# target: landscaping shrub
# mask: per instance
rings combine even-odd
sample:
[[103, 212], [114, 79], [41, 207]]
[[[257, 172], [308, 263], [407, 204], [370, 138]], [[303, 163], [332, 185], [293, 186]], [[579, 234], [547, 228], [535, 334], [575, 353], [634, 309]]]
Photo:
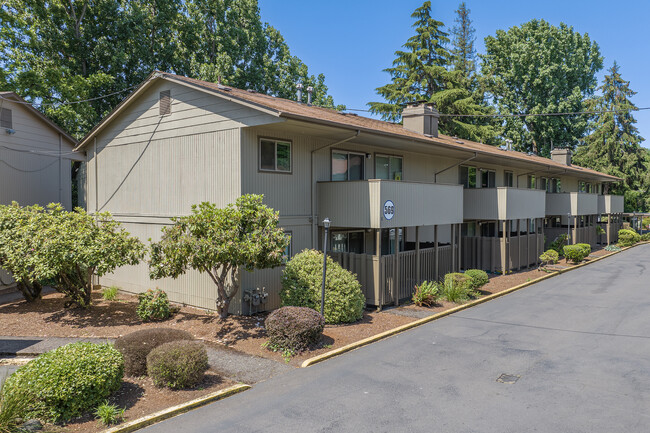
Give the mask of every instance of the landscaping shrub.
[[585, 256], [586, 258], [591, 252], [591, 245], [589, 244], [583, 243], [574, 244], [583, 249]]
[[629, 229], [621, 229], [618, 233], [618, 245], [621, 247], [626, 247], [631, 246], [635, 244], [641, 240], [641, 236], [633, 230]]
[[585, 249], [585, 248], [579, 245], [568, 245], [564, 247], [564, 255], [566, 259], [571, 261], [574, 263], [580, 263], [588, 254]]
[[434, 305], [439, 295], [439, 283], [433, 282], [423, 281], [420, 285], [416, 285], [414, 293], [412, 297], [413, 303], [418, 306], [425, 306], [430, 307]]
[[443, 286], [443, 295], [448, 301], [457, 303], [464, 302], [477, 295], [472, 288], [472, 281], [470, 277], [462, 273], [450, 273], [445, 275]]
[[3, 389], [4, 400], [13, 398], [16, 393], [24, 395], [33, 401], [28, 410], [22, 414], [22, 418], [33, 417], [56, 421], [64, 421], [80, 415], [97, 406], [104, 401], [121, 386], [124, 370], [124, 362], [122, 356], [113, 346], [106, 344], [80, 343], [72, 343], [43, 354], [19, 369], [8, 378]]
[[138, 294], [138, 305], [136, 311], [139, 318], [144, 321], [150, 321], [163, 320], [168, 319], [171, 313], [169, 301], [166, 293], [160, 289], [156, 288], [155, 290], [150, 289], [143, 293]]
[[558, 262], [559, 256], [558, 252], [552, 249], [548, 249], [550, 250], [545, 251], [539, 258], [543, 265], [545, 265], [554, 264]]
[[643, 241], [650, 241], [650, 233], [646, 233], [642, 235], [641, 234], [640, 240]]
[[307, 349], [312, 345], [317, 344], [321, 338], [325, 323], [324, 317], [318, 312], [313, 309], [306, 307], [285, 306], [274, 311], [265, 319], [265, 326], [268, 338], [269, 336], [268, 345], [273, 349], [297, 353]]
[[568, 236], [565, 234], [561, 234], [552, 241], [549, 246], [549, 249], [554, 250], [559, 254], [557, 255], [563, 255], [564, 253], [563, 249], [566, 244], [567, 244]]
[[[280, 295], [283, 306], [298, 306], [307, 307], [320, 311], [323, 264], [323, 254], [314, 250], [304, 250], [287, 263], [283, 273], [281, 290]], [[324, 317], [327, 323], [347, 323], [356, 321], [362, 318], [366, 301], [356, 275], [344, 269], [337, 263], [327, 257], [327, 268]]]
[[117, 286], [110, 286], [112, 287], [102, 289], [102, 295], [103, 299], [109, 301], [113, 301], [117, 299], [117, 296], [119, 289]]
[[119, 338], [115, 341], [115, 348], [124, 356], [125, 374], [128, 376], [142, 376], [146, 375], [147, 369], [146, 360], [149, 353], [155, 348], [166, 343], [179, 340], [194, 340], [193, 336], [186, 331], [168, 328], [153, 328], [136, 331]]
[[469, 269], [464, 272], [464, 274], [470, 277], [472, 281], [472, 288], [477, 289], [488, 283], [489, 279], [488, 275], [485, 271], [477, 269]]
[[163, 344], [157, 347], [150, 352], [147, 357], [147, 372], [156, 386], [177, 389], [189, 388], [195, 386], [201, 382], [205, 373], [209, 366], [207, 352], [203, 344], [195, 341], [180, 340]]
[[106, 401], [98, 406], [95, 412], [95, 416], [100, 420], [103, 425], [108, 426], [113, 424], [117, 424], [123, 421], [124, 417], [125, 408], [118, 408], [116, 405], [110, 404]]

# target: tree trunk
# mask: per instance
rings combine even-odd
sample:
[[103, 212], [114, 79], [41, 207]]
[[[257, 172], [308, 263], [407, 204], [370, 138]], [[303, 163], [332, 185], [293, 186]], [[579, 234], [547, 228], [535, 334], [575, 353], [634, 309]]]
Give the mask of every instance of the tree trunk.
[[23, 294], [23, 296], [27, 302], [33, 302], [41, 297], [42, 286], [38, 282], [28, 283], [18, 282], [17, 285], [18, 290]]

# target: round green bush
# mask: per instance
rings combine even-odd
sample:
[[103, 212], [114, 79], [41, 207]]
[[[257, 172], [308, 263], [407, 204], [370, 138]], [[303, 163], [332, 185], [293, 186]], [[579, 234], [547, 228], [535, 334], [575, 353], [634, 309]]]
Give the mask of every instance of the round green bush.
[[583, 251], [586, 258], [591, 252], [591, 245], [586, 243], [577, 243], [576, 246], [580, 247]]
[[195, 386], [201, 382], [205, 373], [209, 366], [207, 352], [203, 344], [195, 341], [188, 341], [180, 340], [163, 344], [157, 347], [150, 352], [147, 357], [147, 372], [156, 386], [177, 389], [190, 388]]
[[557, 263], [559, 259], [559, 255], [558, 252], [552, 249], [550, 249], [541, 254], [539, 258], [540, 260], [544, 265], [553, 264]]
[[307, 349], [312, 345], [317, 344], [321, 339], [325, 324], [325, 320], [319, 312], [307, 307], [301, 307], [285, 306], [274, 311], [266, 318], [265, 323], [269, 346], [274, 349], [288, 350], [294, 352], [300, 352]]
[[124, 362], [122, 356], [111, 344], [72, 343], [43, 354], [19, 369], [7, 379], [2, 391], [5, 398], [10, 398], [12, 393], [19, 393], [33, 402], [21, 418], [39, 418], [55, 421], [65, 421], [83, 414], [99, 405], [121, 387], [124, 370]]
[[589, 253], [585, 249], [585, 248], [579, 245], [568, 245], [563, 248], [565, 258], [569, 261], [569, 260], [575, 263], [580, 263]]
[[193, 340], [194, 338], [191, 334], [185, 331], [169, 328], [152, 328], [137, 331], [118, 338], [115, 342], [115, 348], [124, 356], [125, 374], [128, 376], [144, 376], [147, 372], [147, 356], [152, 350], [161, 345], [170, 342], [180, 340]]
[[488, 275], [485, 271], [477, 269], [469, 269], [464, 272], [464, 274], [470, 277], [472, 282], [472, 288], [477, 289], [488, 283], [489, 279]]
[[641, 240], [641, 237], [636, 231], [628, 229], [621, 229], [618, 233], [618, 245], [621, 247], [626, 247], [631, 246], [635, 244]]
[[[307, 307], [320, 311], [323, 264], [323, 254], [317, 251], [307, 249], [296, 255], [287, 264], [283, 273], [280, 297], [283, 306], [298, 306]], [[344, 269], [337, 263], [327, 257], [327, 268], [325, 302], [324, 315], [326, 323], [347, 323], [356, 321], [362, 318], [366, 301], [356, 275]]]
[[145, 322], [149, 321], [164, 320], [168, 318], [171, 314], [169, 301], [166, 293], [158, 288], [154, 290], [150, 289], [143, 293], [138, 294], [138, 305], [136, 311], [139, 318]]

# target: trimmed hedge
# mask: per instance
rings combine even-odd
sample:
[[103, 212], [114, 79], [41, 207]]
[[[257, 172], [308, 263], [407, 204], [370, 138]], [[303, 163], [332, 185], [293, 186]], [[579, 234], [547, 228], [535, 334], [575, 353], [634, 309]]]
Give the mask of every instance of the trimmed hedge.
[[571, 261], [574, 263], [580, 263], [589, 254], [583, 246], [577, 245], [568, 245], [564, 247], [564, 255], [566, 259]]
[[553, 264], [557, 263], [559, 259], [559, 255], [558, 252], [552, 249], [550, 249], [546, 251], [539, 257], [540, 260], [544, 265]]
[[156, 288], [155, 290], [150, 289], [145, 292], [138, 294], [138, 305], [136, 311], [136, 313], [143, 322], [163, 320], [167, 319], [171, 314], [170, 304], [167, 295], [163, 290]]
[[477, 269], [469, 269], [464, 272], [464, 274], [470, 277], [472, 282], [472, 288], [477, 289], [488, 283], [489, 279], [488, 275], [485, 271]]
[[584, 254], [585, 252], [585, 257], [586, 257], [590, 254], [592, 249], [590, 244], [582, 243], [580, 243], [575, 244], [575, 245], [583, 249]]
[[325, 324], [325, 320], [319, 312], [307, 307], [284, 306], [274, 311], [266, 318], [265, 323], [266, 332], [269, 338], [268, 343], [271, 348], [285, 350], [297, 353], [307, 349], [321, 340]]
[[195, 341], [179, 340], [166, 343], [159, 346], [152, 350], [147, 356], [147, 372], [156, 386], [177, 389], [190, 388], [195, 386], [203, 380], [205, 373], [209, 367], [207, 352], [203, 344]]
[[72, 343], [43, 354], [19, 369], [7, 379], [2, 391], [5, 399], [10, 399], [13, 394], [18, 394], [33, 402], [21, 418], [40, 418], [53, 421], [65, 421], [78, 416], [99, 405], [121, 387], [124, 370], [124, 362], [122, 356], [113, 346], [106, 344], [80, 343]]
[[194, 338], [191, 334], [186, 331], [168, 328], [153, 328], [136, 331], [119, 338], [115, 341], [115, 348], [124, 356], [125, 374], [128, 376], [144, 376], [147, 372], [147, 356], [152, 350], [161, 345], [170, 342], [180, 340], [193, 340]]
[[[308, 307], [320, 312], [322, 276], [323, 268], [323, 254], [315, 250], [306, 249], [295, 256], [287, 263], [282, 276], [282, 288], [280, 292], [281, 301], [283, 306], [291, 306]], [[361, 319], [366, 302], [356, 275], [344, 269], [328, 256], [325, 295], [325, 303], [324, 314], [326, 322], [334, 324], [354, 322]]]
[[636, 231], [628, 229], [621, 229], [618, 233], [618, 245], [621, 247], [626, 247], [631, 246], [635, 244], [641, 240], [641, 237]]

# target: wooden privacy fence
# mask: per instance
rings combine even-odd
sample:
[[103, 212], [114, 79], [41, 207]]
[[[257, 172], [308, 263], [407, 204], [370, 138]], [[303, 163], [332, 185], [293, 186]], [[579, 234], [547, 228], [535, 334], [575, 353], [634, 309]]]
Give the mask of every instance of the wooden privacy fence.
[[[502, 239], [497, 237], [464, 237], [462, 240], [462, 267], [465, 269], [479, 269], [491, 272], [498, 272], [502, 271]], [[538, 257], [542, 254], [544, 245], [544, 236], [541, 234], [529, 234], [527, 235], [509, 237], [506, 244], [506, 251], [505, 256], [508, 271], [534, 266], [538, 263]]]
[[[435, 248], [420, 249], [419, 253], [420, 257], [420, 276], [417, 275], [418, 260], [416, 250], [401, 252], [397, 255], [399, 262], [399, 271], [396, 270], [398, 265], [395, 254], [385, 255], [378, 258], [372, 255], [348, 253], [329, 253], [332, 259], [348, 270], [356, 274], [368, 304], [377, 306], [391, 304], [398, 300], [411, 299], [415, 285], [424, 280], [434, 281], [443, 278], [446, 273], [453, 272], [453, 266], [452, 245], [438, 247], [438, 273], [436, 273], [435, 254]], [[458, 255], [458, 247], [454, 247], [454, 252]], [[455, 263], [457, 269], [460, 263]]]

